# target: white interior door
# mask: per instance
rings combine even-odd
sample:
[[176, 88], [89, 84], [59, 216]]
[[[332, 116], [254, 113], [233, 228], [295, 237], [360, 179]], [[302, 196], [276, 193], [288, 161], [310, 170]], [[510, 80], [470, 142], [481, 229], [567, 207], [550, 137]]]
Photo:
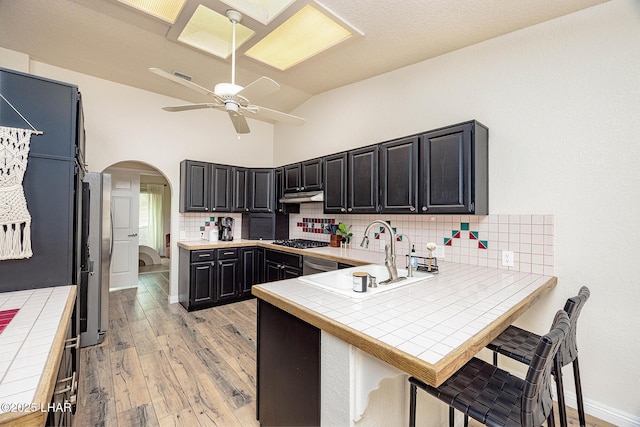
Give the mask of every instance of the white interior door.
[[133, 287], [137, 286], [138, 274], [139, 243], [138, 239], [139, 219], [139, 196], [140, 190], [139, 175], [114, 174], [112, 180], [111, 207], [113, 226], [113, 247], [110, 276], [110, 289]]

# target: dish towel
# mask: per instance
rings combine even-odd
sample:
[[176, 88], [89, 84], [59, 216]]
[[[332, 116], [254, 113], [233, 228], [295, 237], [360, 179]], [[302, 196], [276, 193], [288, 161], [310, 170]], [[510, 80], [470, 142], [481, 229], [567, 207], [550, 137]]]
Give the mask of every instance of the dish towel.
[[30, 258], [32, 254], [31, 241], [31, 216], [28, 210], [22, 184], [27, 165], [31, 135], [38, 132], [32, 130], [6, 127], [0, 126], [0, 260]]

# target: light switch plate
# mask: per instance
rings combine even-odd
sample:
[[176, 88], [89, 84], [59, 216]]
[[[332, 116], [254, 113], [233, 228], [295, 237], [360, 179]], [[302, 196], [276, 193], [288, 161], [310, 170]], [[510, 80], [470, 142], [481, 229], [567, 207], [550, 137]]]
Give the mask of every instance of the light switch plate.
[[179, 237], [180, 240], [186, 240], [186, 231], [184, 230], [180, 230]]

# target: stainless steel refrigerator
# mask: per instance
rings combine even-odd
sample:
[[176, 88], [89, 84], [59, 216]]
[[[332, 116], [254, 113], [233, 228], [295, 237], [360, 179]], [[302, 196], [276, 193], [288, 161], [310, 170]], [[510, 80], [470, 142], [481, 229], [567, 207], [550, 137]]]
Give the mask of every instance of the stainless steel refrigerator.
[[83, 225], [86, 243], [83, 241], [83, 252], [81, 266], [80, 309], [81, 337], [80, 344], [84, 347], [102, 343], [109, 326], [109, 281], [112, 246], [111, 195], [111, 174], [89, 172], [84, 177], [83, 190], [84, 196], [83, 217], [88, 218]]

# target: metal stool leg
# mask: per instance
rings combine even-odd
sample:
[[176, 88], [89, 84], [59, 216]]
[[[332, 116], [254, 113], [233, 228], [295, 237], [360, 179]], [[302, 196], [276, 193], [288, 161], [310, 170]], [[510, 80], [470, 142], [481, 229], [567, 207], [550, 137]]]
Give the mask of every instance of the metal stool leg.
[[558, 401], [558, 407], [561, 427], [568, 427], [567, 420], [564, 393], [562, 374], [562, 367], [557, 357], [554, 360], [554, 371], [553, 371], [556, 384], [557, 395]]
[[498, 355], [497, 351], [494, 351], [493, 354], [493, 365], [497, 367], [498, 365]]
[[586, 423], [585, 418], [584, 406], [582, 392], [578, 360], [577, 356], [573, 362], [573, 369], [574, 375], [578, 409], [579, 421], [581, 427], [585, 427]]
[[455, 422], [454, 418], [455, 416], [454, 412], [454, 408], [450, 406], [449, 409], [449, 427], [455, 427]]
[[411, 383], [410, 384], [410, 404], [409, 423], [409, 427], [415, 427], [416, 415], [416, 400], [417, 388], [415, 384]]

